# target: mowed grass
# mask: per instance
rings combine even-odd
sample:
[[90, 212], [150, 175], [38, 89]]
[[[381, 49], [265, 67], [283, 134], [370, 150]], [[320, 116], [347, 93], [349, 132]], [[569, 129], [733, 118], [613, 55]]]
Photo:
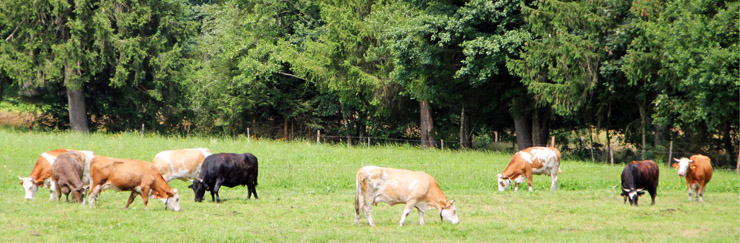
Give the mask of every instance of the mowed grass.
[[[409, 146], [351, 147], [340, 145], [320, 145], [310, 142], [250, 141], [245, 138], [185, 138], [150, 136], [143, 138], [134, 133], [114, 134], [36, 133], [32, 134], [0, 130], [0, 154], [3, 162], [0, 171], [0, 225], [0, 242], [50, 242], [73, 241], [177, 242], [312, 241], [388, 241], [411, 242], [426, 241], [445, 242], [468, 241], [482, 242], [513, 241], [559, 242], [620, 241], [688, 241], [739, 242], [740, 236], [740, 177], [731, 171], [717, 170], [707, 188], [705, 203], [689, 203], [684, 180], [678, 177], [673, 169], [662, 165], [656, 206], [650, 206], [649, 194], [641, 197], [641, 207], [625, 206], [619, 194], [620, 175], [623, 165], [613, 166], [575, 161], [562, 161], [559, 191], [549, 192], [549, 177], [534, 176], [534, 192], [526, 192], [526, 184], [520, 192], [497, 192], [496, 177], [507, 165], [511, 155], [476, 151], [425, 150]], [[205, 202], [195, 203], [187, 182], [171, 181], [171, 185], [180, 191], [182, 212], [165, 211], [162, 202], [151, 200], [148, 209], [144, 209], [141, 199], [137, 198], [128, 210], [123, 209], [129, 193], [109, 190], [102, 193], [94, 209], [80, 205], [49, 201], [48, 189], [41, 188], [32, 201], [25, 200], [16, 176], [27, 176], [41, 152], [59, 148], [91, 150], [100, 155], [150, 161], [157, 152], [164, 150], [205, 147], [214, 152], [251, 152], [259, 158], [259, 200], [247, 200], [247, 187], [221, 188], [222, 204], [211, 203], [207, 192]], [[425, 216], [426, 225], [420, 227], [416, 211], [410, 214], [404, 227], [397, 226], [403, 207], [381, 204], [372, 208], [377, 227], [369, 227], [363, 214], [360, 225], [354, 224], [354, 175], [362, 165], [376, 165], [426, 171], [436, 178], [448, 198], [455, 199], [461, 223], [457, 225], [442, 223], [436, 210], [429, 210]]]

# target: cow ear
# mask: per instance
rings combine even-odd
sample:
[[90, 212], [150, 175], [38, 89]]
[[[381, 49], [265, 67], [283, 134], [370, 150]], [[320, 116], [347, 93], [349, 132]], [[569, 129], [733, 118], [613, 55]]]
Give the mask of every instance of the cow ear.
[[689, 163], [693, 163], [694, 161], [693, 160], [689, 160]]
[[454, 206], [455, 200], [451, 200], [450, 202], [450, 206]]
[[187, 187], [192, 189], [193, 188], [193, 184], [192, 184]]

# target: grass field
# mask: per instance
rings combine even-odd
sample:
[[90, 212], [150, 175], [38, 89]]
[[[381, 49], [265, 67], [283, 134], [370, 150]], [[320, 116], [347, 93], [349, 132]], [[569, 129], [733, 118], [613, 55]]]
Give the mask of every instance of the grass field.
[[[740, 242], [740, 177], [733, 172], [717, 170], [707, 188], [704, 204], [688, 203], [684, 180], [671, 168], [661, 165], [661, 175], [656, 206], [650, 206], [649, 194], [642, 197], [640, 207], [625, 206], [619, 194], [619, 178], [623, 165], [612, 166], [575, 161], [562, 161], [559, 191], [549, 192], [549, 177], [534, 176], [534, 192], [498, 192], [495, 177], [507, 164], [511, 155], [489, 152], [424, 150], [410, 146], [350, 147], [339, 145], [319, 145], [309, 142], [249, 141], [245, 139], [144, 137], [132, 133], [114, 134], [33, 133], [0, 130], [0, 154], [3, 162], [0, 171], [0, 225], [0, 242], [120, 241], [147, 242], [344, 241], [454, 242], [459, 241], [491, 242], [510, 241], [562, 242], [621, 241], [687, 241]], [[246, 200], [247, 187], [223, 188], [220, 193], [224, 203], [218, 204], [207, 201], [195, 203], [187, 182], [175, 181], [169, 183], [180, 191], [182, 212], [165, 211], [160, 201], [151, 201], [146, 210], [138, 197], [128, 210], [122, 209], [130, 193], [110, 191], [102, 192], [94, 210], [81, 205], [48, 201], [48, 189], [40, 188], [34, 200], [27, 201], [16, 177], [29, 175], [39, 153], [58, 148], [91, 150], [100, 155], [150, 161], [157, 152], [164, 150], [205, 146], [215, 152], [251, 152], [259, 158], [260, 170], [258, 191], [260, 200]], [[376, 165], [426, 171], [436, 178], [448, 198], [455, 200], [461, 222], [458, 226], [440, 222], [438, 213], [435, 209], [426, 214], [426, 225], [420, 226], [414, 211], [403, 228], [397, 225], [403, 207], [380, 204], [372, 209], [377, 227], [369, 227], [363, 214], [360, 225], [354, 225], [354, 175], [361, 165]]]

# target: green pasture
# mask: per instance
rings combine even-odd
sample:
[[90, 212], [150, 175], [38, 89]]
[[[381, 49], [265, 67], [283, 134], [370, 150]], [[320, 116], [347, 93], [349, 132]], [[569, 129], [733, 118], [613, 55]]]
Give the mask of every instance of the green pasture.
[[[613, 166], [576, 161], [562, 161], [558, 192], [549, 192], [549, 177], [534, 176], [534, 191], [504, 192], [497, 192], [496, 175], [504, 169], [511, 155], [477, 151], [426, 150], [406, 145], [365, 148], [339, 145], [318, 145], [311, 142], [249, 141], [245, 138], [190, 138], [151, 136], [141, 137], [136, 133], [113, 134], [34, 133], [0, 130], [0, 192], [3, 198], [0, 202], [0, 242], [96, 242], [107, 240], [126, 242], [244, 242], [259, 241], [288, 242], [302, 241], [445, 242], [470, 241], [481, 242], [523, 241], [546, 242], [639, 241], [662, 242], [686, 241], [739, 242], [740, 235], [740, 177], [732, 171], [717, 170], [707, 188], [705, 203], [689, 203], [684, 181], [663, 163], [656, 205], [650, 207], [648, 194], [641, 198], [641, 207], [625, 206], [619, 194], [619, 177], [624, 164]], [[253, 152], [259, 159], [259, 200], [247, 200], [247, 187], [221, 188], [222, 204], [212, 203], [207, 193], [205, 202], [195, 203], [187, 182], [175, 181], [169, 183], [180, 191], [182, 212], [165, 211], [162, 203], [153, 199], [146, 210], [138, 197], [128, 210], [122, 209], [130, 193], [110, 191], [102, 192], [94, 210], [86, 206], [49, 201], [48, 189], [40, 188], [33, 201], [26, 201], [17, 177], [29, 174], [38, 156], [44, 151], [60, 148], [91, 150], [100, 155], [150, 161], [157, 152], [164, 150], [205, 146], [213, 152]], [[412, 212], [404, 227], [397, 226], [403, 207], [380, 204], [372, 209], [377, 227], [369, 227], [363, 214], [360, 225], [354, 224], [354, 174], [361, 165], [376, 165], [426, 171], [436, 178], [448, 198], [455, 199], [461, 223], [457, 225], [442, 223], [436, 210], [428, 211], [425, 217], [427, 224], [420, 227], [416, 212]]]

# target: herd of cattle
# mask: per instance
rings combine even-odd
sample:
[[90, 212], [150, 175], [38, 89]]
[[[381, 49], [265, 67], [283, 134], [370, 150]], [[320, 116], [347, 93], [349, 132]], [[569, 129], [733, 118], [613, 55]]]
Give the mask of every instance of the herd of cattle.
[[[175, 179], [193, 182], [189, 187], [194, 191], [196, 203], [202, 201], [206, 191], [210, 191], [212, 200], [220, 203], [219, 190], [221, 186], [232, 187], [243, 185], [248, 186], [248, 200], [253, 195], [258, 198], [256, 190], [258, 171], [258, 162], [256, 157], [250, 153], [240, 154], [226, 153], [212, 154], [208, 148], [163, 151], [154, 156], [152, 163], [138, 160], [115, 158], [97, 155], [90, 151], [79, 151], [67, 149], [59, 149], [45, 152], [39, 156], [29, 177], [18, 177], [25, 191], [25, 198], [31, 200], [39, 187], [49, 187], [51, 200], [60, 201], [63, 193], [68, 203], [70, 193], [74, 202], [88, 203], [91, 209], [102, 190], [132, 191], [125, 207], [129, 207], [137, 195], [141, 196], [145, 209], [150, 198], [160, 199], [170, 210], [180, 211], [178, 190], [169, 186], [168, 182]], [[440, 220], [455, 224], [459, 222], [454, 200], [448, 200], [433, 177], [424, 172], [364, 165], [356, 174], [355, 213], [355, 223], [359, 223], [361, 208], [370, 225], [375, 225], [370, 211], [373, 206], [382, 201], [391, 205], [406, 204], [399, 224], [403, 225], [408, 215], [414, 207], [418, 211], [420, 224], [424, 224], [423, 212], [435, 208], [440, 214]], [[526, 180], [530, 191], [532, 191], [532, 175], [542, 173], [551, 177], [551, 191], [557, 190], [561, 154], [557, 149], [548, 147], [531, 147], [515, 153], [503, 173], [497, 175], [499, 191], [504, 191], [514, 182], [514, 192]], [[649, 191], [654, 205], [659, 178], [659, 170], [657, 164], [650, 160], [632, 162], [626, 165], [621, 175], [623, 200], [637, 207], [639, 196], [644, 194], [643, 190]], [[694, 193], [697, 200], [703, 202], [704, 190], [712, 175], [711, 159], [702, 155], [695, 155], [688, 158], [675, 159], [673, 167], [678, 169], [678, 175], [686, 179], [690, 202]]]
[[206, 148], [163, 151], [157, 154], [152, 163], [138, 160], [115, 158], [97, 155], [90, 151], [80, 151], [65, 149], [60, 149], [44, 152], [38, 159], [29, 177], [19, 177], [25, 192], [25, 199], [32, 199], [39, 187], [50, 187], [50, 199], [60, 200], [63, 193], [68, 203], [72, 193], [72, 201], [86, 203], [92, 208], [96, 199], [102, 190], [111, 189], [119, 191], [132, 191], [125, 207], [126, 209], [139, 194], [146, 208], [150, 198], [160, 199], [170, 210], [180, 211], [178, 190], [169, 186], [168, 182], [175, 179], [193, 182], [189, 187], [193, 189], [196, 201], [201, 201], [206, 191], [210, 191], [213, 201], [221, 202], [218, 192], [221, 186], [232, 187], [245, 184], [249, 189], [249, 197], [253, 194], [257, 198], [256, 190], [258, 171], [258, 162], [256, 157], [250, 153], [242, 154], [225, 153], [213, 154]]

